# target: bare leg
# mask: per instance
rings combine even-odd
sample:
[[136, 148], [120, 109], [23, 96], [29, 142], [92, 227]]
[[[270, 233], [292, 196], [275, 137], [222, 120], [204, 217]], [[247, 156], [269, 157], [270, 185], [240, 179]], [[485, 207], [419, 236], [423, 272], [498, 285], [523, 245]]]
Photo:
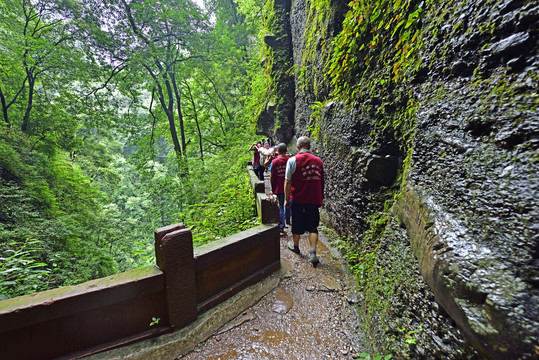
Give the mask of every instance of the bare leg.
[[299, 246], [300, 236], [300, 234], [292, 234], [293, 236], [293, 241], [294, 245]]
[[318, 241], [318, 233], [309, 233], [310, 251], [309, 250], [310, 255], [310, 259], [309, 260], [313, 266], [314, 267], [318, 266], [319, 260], [316, 254], [316, 249]]
[[297, 234], [293, 233], [292, 235], [293, 241], [291, 242], [289, 241], [287, 245], [290, 250], [299, 255], [300, 253], [299, 244], [300, 238], [300, 234]]
[[316, 251], [318, 240], [318, 233], [309, 233], [309, 239], [311, 251], [313, 249]]

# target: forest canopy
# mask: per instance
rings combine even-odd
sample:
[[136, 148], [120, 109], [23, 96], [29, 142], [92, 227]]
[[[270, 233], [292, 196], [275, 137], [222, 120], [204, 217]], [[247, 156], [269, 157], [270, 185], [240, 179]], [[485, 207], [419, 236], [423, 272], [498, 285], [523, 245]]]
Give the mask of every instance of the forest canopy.
[[159, 227], [182, 221], [193, 230], [195, 246], [238, 232], [257, 224], [245, 166], [251, 154], [246, 150], [255, 138], [253, 109], [258, 106], [254, 93], [259, 92], [263, 69], [259, 65], [262, 54], [261, 27], [252, 14], [257, 4], [230, 0], [211, 0], [199, 3], [188, 0], [5, 0], [0, 3], [0, 97], [2, 111], [0, 123], [0, 299], [66, 285], [75, 284], [154, 263], [153, 231]]

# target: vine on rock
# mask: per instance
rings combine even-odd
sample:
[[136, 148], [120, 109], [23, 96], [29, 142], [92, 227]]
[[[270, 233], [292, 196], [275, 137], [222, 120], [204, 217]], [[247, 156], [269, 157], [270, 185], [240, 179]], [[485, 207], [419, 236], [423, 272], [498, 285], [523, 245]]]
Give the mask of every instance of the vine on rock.
[[[347, 14], [343, 23], [343, 29], [334, 41], [334, 51], [328, 62], [327, 73], [331, 78], [331, 82], [334, 87], [334, 95], [348, 103], [352, 103], [365, 90], [363, 81], [378, 63], [382, 63], [392, 71], [391, 81], [401, 82], [419, 67], [417, 55], [422, 46], [422, 40], [420, 22], [420, 17], [426, 5], [424, 1], [417, 4], [410, 0], [383, 1], [361, 0], [354, 0], [349, 3], [351, 9]], [[379, 79], [380, 85], [385, 85], [389, 79]], [[376, 59], [376, 64], [371, 60]]]

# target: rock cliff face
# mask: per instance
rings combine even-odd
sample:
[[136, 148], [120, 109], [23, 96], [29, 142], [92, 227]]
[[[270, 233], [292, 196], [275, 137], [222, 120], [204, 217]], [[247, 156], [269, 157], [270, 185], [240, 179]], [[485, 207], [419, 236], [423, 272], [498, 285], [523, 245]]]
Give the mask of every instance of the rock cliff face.
[[539, 205], [539, 166], [538, 59], [539, 3], [532, 1], [507, 0], [412, 1], [357, 0], [351, 2], [339, 0], [280, 0], [274, 6], [287, 9], [276, 14], [286, 24], [275, 37], [291, 42], [291, 53], [267, 42], [274, 51], [274, 74], [295, 74], [292, 92], [290, 79], [277, 78], [274, 90], [279, 103], [269, 135], [288, 141], [291, 125], [295, 136], [309, 135], [325, 164], [327, 183], [324, 211], [325, 223], [347, 239], [345, 249], [357, 256], [349, 258], [358, 276], [370, 351], [389, 352], [404, 358], [487, 358], [506, 359], [533, 358], [539, 354]]

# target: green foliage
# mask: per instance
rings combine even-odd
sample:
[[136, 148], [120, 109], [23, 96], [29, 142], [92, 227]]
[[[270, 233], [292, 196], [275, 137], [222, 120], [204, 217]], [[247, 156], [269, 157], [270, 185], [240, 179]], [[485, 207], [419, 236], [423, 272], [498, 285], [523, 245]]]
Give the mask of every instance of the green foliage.
[[[256, 127], [256, 121], [261, 113], [265, 110], [268, 103], [273, 101], [273, 79], [270, 74], [272, 69], [273, 59], [270, 49], [267, 49], [258, 56], [259, 62], [254, 61], [249, 68], [249, 76], [252, 80], [243, 99], [245, 105], [242, 111], [249, 120], [253, 129]], [[260, 66], [260, 62], [263, 62], [263, 67]]]
[[238, 2], [238, 12], [246, 17], [246, 21], [253, 29], [252, 34], [253, 46], [249, 49], [251, 50], [249, 66], [247, 70], [249, 80], [245, 86], [243, 99], [244, 107], [241, 112], [243, 117], [249, 120], [254, 131], [258, 117], [266, 108], [267, 104], [271, 102], [275, 103], [273, 87], [274, 85], [274, 79], [272, 76], [273, 63], [274, 59], [272, 50], [264, 42], [264, 35], [273, 33], [276, 19], [273, 0], [267, 1], [262, 3], [249, 0], [242, 0]]
[[297, 74], [299, 89], [303, 90], [305, 95], [312, 94], [316, 95], [321, 91], [320, 86], [326, 82], [324, 78], [325, 74], [318, 71], [320, 65], [319, 62], [325, 62], [331, 50], [331, 45], [328, 41], [328, 26], [334, 12], [331, 1], [325, 0], [310, 0], [308, 3], [308, 10], [306, 26], [304, 30], [302, 49], [302, 61]]
[[380, 355], [372, 356], [371, 354], [364, 352], [357, 354], [360, 356], [355, 360], [388, 360], [392, 358], [392, 354], [385, 355]]
[[[154, 263], [153, 232], [156, 228], [182, 221], [192, 228], [197, 244], [230, 235], [257, 224], [245, 167], [249, 155], [244, 147], [252, 138], [254, 113], [264, 108], [256, 99], [271, 99], [270, 55], [261, 49], [263, 31], [254, 10], [273, 7], [253, 2], [236, 3], [223, 0], [207, 1], [207, 7], [215, 16], [215, 22], [208, 22], [210, 14], [188, 0], [178, 5], [177, 1], [102, 2], [90, 0], [80, 7], [78, 3], [43, 0], [24, 2], [8, 0], [0, 5], [0, 37], [3, 47], [0, 57], [0, 86], [3, 110], [0, 125], [0, 254], [2, 271], [17, 278], [6, 277], [1, 289], [5, 297], [81, 282]], [[267, 60], [265, 69], [258, 66], [262, 57]], [[271, 17], [265, 17], [265, 28], [271, 26]], [[30, 34], [23, 31], [30, 28], [37, 31]], [[257, 32], [257, 42], [250, 41]]]
[[[394, 301], [400, 292], [400, 288], [406, 287], [412, 277], [411, 271], [414, 258], [409, 248], [403, 248], [402, 244], [387, 242], [394, 232], [393, 228], [395, 225], [390, 214], [394, 201], [399, 195], [399, 185], [398, 181], [393, 187], [380, 194], [376, 202], [384, 205], [366, 219], [365, 230], [357, 241], [353, 242], [345, 237], [339, 237], [334, 233], [329, 236], [333, 239], [333, 245], [337, 247], [342, 254], [352, 272], [356, 276], [357, 288], [363, 298], [359, 309], [363, 319], [363, 331], [370, 336], [377, 339], [373, 346], [377, 352], [402, 353], [401, 344], [407, 347], [414, 344], [417, 340], [416, 334], [420, 331], [413, 330], [405, 333], [401, 339], [385, 334], [381, 336], [379, 330], [380, 326], [387, 328], [387, 322], [391, 321]], [[401, 254], [400, 259], [387, 259], [386, 254]]]
[[325, 108], [326, 104], [321, 102], [315, 101], [311, 106], [312, 112], [310, 116], [311, 121], [308, 127], [308, 131], [310, 132], [310, 136], [314, 139], [321, 141], [321, 136], [322, 110]]
[[409, 88], [410, 81], [420, 67], [419, 52], [423, 46], [422, 37], [421, 17], [431, 2], [414, 2], [410, 0], [389, 1], [355, 0], [348, 4], [351, 8], [346, 15], [342, 30], [333, 42], [333, 52], [327, 56], [326, 74], [330, 79], [333, 87], [332, 100], [341, 101], [350, 106], [363, 99], [377, 99], [375, 106], [365, 105], [364, 109], [375, 116], [377, 121], [371, 135], [374, 145], [388, 133], [392, 133], [406, 154], [413, 145], [413, 136], [417, 104]]
[[[28, 134], [35, 136], [35, 148], [41, 148], [42, 152], [50, 155], [59, 147], [71, 148], [78, 145], [76, 133], [79, 123], [63, 105], [65, 97], [83, 87], [88, 79], [84, 75], [93, 68], [84, 51], [84, 47], [74, 45], [82, 38], [74, 20], [78, 15], [77, 4], [71, 2], [50, 0], [22, 1], [7, 0], [5, 10], [0, 12], [0, 43], [2, 43], [2, 53], [0, 57], [0, 72], [1, 76], [0, 89], [2, 116], [2, 122], [9, 127], [16, 127]], [[75, 76], [78, 83], [77, 86], [67, 86]]]
[[[196, 187], [200, 192], [203, 188], [207, 195], [203, 201], [189, 206], [188, 210], [179, 214], [178, 218], [193, 231], [194, 245], [199, 246], [211, 241], [222, 238], [260, 224], [256, 216], [255, 201], [249, 183], [249, 179], [246, 169], [247, 160], [250, 154], [246, 153], [245, 149], [234, 148], [224, 156], [213, 160], [212, 166], [199, 170], [199, 179], [203, 177], [214, 180], [206, 184], [197, 181]], [[238, 156], [241, 150], [243, 154]]]
[[[420, 342], [423, 325], [414, 325], [395, 308], [404, 289], [412, 285], [414, 276], [413, 265], [416, 260], [408, 246], [393, 239], [397, 225], [394, 221], [383, 216], [371, 216], [369, 232], [355, 245], [348, 239], [339, 236], [333, 231], [329, 229], [323, 229], [331, 240], [333, 245], [339, 249], [350, 266], [357, 279], [358, 290], [362, 300], [358, 310], [362, 318], [362, 331], [370, 337], [377, 339], [369, 344], [373, 351], [396, 354], [400, 357], [409, 358], [409, 349]], [[368, 353], [362, 353], [360, 359], [375, 358]], [[397, 258], [387, 258], [386, 254], [397, 254]], [[373, 228], [379, 228], [377, 236]], [[387, 199], [386, 206], [390, 205], [391, 201]], [[394, 323], [395, 318], [400, 319], [398, 323]]]
[[18, 242], [12, 242], [2, 247], [2, 256], [0, 256], [0, 298], [7, 298], [47, 289], [51, 270], [46, 263], [39, 262], [39, 255], [42, 251], [42, 242], [35, 240], [28, 240], [22, 243]]
[[[23, 134], [13, 130], [0, 135], [0, 150], [6, 157], [2, 157], [0, 179], [0, 246], [3, 258], [14, 260], [9, 253], [25, 255], [25, 260], [29, 256], [37, 262], [56, 269], [47, 277], [37, 277], [29, 273], [21, 273], [32, 279], [32, 284], [40, 290], [65, 284], [78, 283], [94, 278], [114, 274], [117, 270], [116, 262], [94, 243], [91, 234], [101, 207], [100, 202], [105, 196], [93, 186], [90, 181], [77, 166], [60, 156], [49, 158], [32, 149], [30, 143], [20, 140], [26, 138]], [[8, 293], [13, 296], [32, 291], [30, 287], [24, 285], [24, 279], [20, 279]], [[26, 241], [22, 244], [30, 244], [28, 239], [32, 239], [30, 251], [12, 249], [21, 242], [21, 238]], [[12, 261], [3, 265], [9, 270], [15, 265]], [[93, 260], [87, 264], [88, 257]]]
[[[352, 8], [347, 14], [343, 23], [343, 29], [334, 41], [334, 51], [328, 63], [327, 73], [331, 77], [335, 95], [350, 104], [360, 96], [364, 96], [366, 82], [364, 81], [375, 68], [373, 59], [391, 69], [393, 81], [401, 81], [405, 76], [416, 70], [418, 65], [417, 52], [422, 47], [420, 27], [413, 24], [417, 24], [426, 2], [417, 3], [410, 0], [389, 1], [355, 0], [348, 5]], [[389, 45], [395, 43], [394, 47]]]
[[423, 324], [419, 324], [418, 329], [419, 330], [411, 330], [406, 332], [406, 328], [399, 328], [398, 330], [399, 332], [404, 334], [404, 343], [408, 345], [415, 345], [417, 344], [417, 340], [415, 336], [413, 335], [423, 331]]
[[366, 219], [366, 229], [360, 238], [356, 243], [361, 245], [356, 245], [351, 241], [345, 237], [339, 237], [334, 234], [334, 244], [343, 255], [353, 274], [356, 276], [357, 286], [361, 289], [365, 287], [371, 279], [370, 275], [374, 265], [376, 263], [381, 240], [386, 230], [390, 217], [389, 213], [398, 192], [398, 188], [394, 187], [387, 190], [379, 196], [384, 207], [378, 211], [373, 213], [370, 217]]

